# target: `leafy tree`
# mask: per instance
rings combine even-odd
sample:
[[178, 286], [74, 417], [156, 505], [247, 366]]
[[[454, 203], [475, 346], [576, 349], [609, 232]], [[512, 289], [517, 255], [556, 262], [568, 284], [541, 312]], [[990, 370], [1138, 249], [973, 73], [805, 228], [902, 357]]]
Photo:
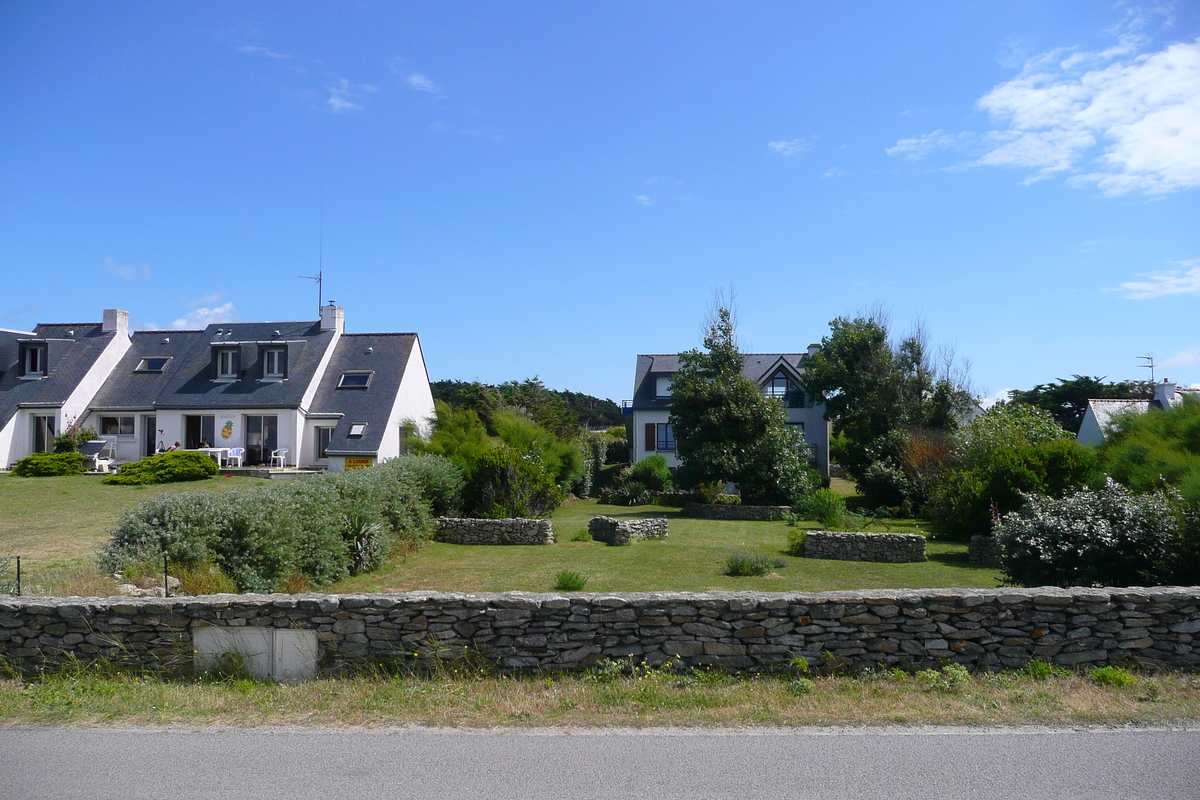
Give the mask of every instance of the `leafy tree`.
[[804, 380], [806, 389], [826, 406], [826, 418], [832, 422], [835, 434], [847, 439], [841, 450], [841, 462], [856, 479], [861, 479], [874, 461], [897, 461], [899, 440], [895, 433], [907, 430], [953, 431], [961, 414], [972, 406], [974, 401], [963, 375], [953, 374], [949, 356], [941, 367], [933, 365], [925, 335], [920, 328], [895, 344], [890, 339], [885, 314], [881, 312], [853, 319], [839, 317], [830, 323], [830, 334], [823, 338], [821, 349], [806, 361]]
[[1100, 451], [1104, 466], [1112, 477], [1135, 491], [1144, 492], [1171, 486], [1178, 488], [1188, 501], [1200, 504], [1200, 401], [1186, 396], [1181, 405], [1165, 409], [1151, 408], [1146, 414], [1124, 414], [1116, 419]]
[[1050, 412], [1057, 424], [1073, 434], [1077, 434], [1090, 399], [1148, 399], [1153, 396], [1153, 388], [1148, 382], [1136, 381], [1104, 382], [1104, 377], [1089, 377], [1076, 374], [1070, 379], [1059, 379], [1055, 382], [1037, 385], [1028, 390], [1015, 390], [1008, 392], [1011, 400], [1040, 408]]
[[736, 343], [732, 313], [728, 307], [717, 308], [703, 341], [705, 351], [693, 350], [680, 354], [680, 367], [672, 380], [671, 422], [677, 438], [677, 453], [682, 462], [679, 474], [680, 483], [686, 486], [731, 482], [738, 486], [746, 503], [793, 504], [817, 484], [816, 474], [806, 465], [809, 451], [801, 432], [786, 424], [786, 413], [778, 402], [763, 395], [757, 386], [742, 374], [744, 360]]
[[496, 386], [476, 381], [443, 380], [432, 382], [431, 387], [435, 401], [442, 400], [457, 408], [468, 408], [475, 411], [485, 423], [490, 426], [492, 416], [497, 410], [508, 408], [517, 410], [553, 432], [561, 438], [572, 438], [585, 428], [602, 426], [622, 425], [623, 420], [619, 406], [611, 400], [598, 398], [582, 393], [548, 389], [537, 377], [520, 381], [509, 381]]

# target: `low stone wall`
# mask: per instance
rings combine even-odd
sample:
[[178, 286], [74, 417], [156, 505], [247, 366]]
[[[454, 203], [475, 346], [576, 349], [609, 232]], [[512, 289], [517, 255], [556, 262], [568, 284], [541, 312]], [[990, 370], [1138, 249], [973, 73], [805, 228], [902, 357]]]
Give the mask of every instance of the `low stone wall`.
[[808, 558], [891, 563], [905, 563], [927, 561], [925, 536], [917, 534], [809, 531], [805, 540], [804, 556]]
[[688, 503], [682, 509], [682, 516], [714, 520], [774, 521], [784, 519], [785, 514], [792, 512], [790, 506], [754, 506], [731, 504], [712, 504]]
[[975, 535], [970, 538], [968, 548], [969, 564], [997, 564], [999, 559], [994, 537], [988, 536]]
[[637, 539], [664, 538], [668, 536], [668, 521], [664, 517], [622, 520], [598, 514], [589, 521], [588, 530], [593, 539], [612, 545], [627, 545]]
[[517, 518], [503, 519], [479, 519], [438, 517], [434, 540], [448, 543], [472, 545], [543, 545], [555, 543], [555, 539], [550, 520]]
[[655, 666], [673, 659], [688, 666], [713, 665], [735, 670], [760, 670], [798, 655], [821, 665], [823, 653], [832, 653], [833, 663], [854, 667], [937, 665], [951, 660], [976, 669], [1022, 666], [1034, 657], [1065, 666], [1129, 662], [1200, 669], [1200, 587], [1106, 589], [1079, 588], [882, 590], [821, 593], [754, 593], [750, 592], [599, 594], [458, 594], [422, 592], [368, 595], [223, 595], [176, 598], [0, 598], [0, 655], [30, 670], [63, 657], [168, 659], [193, 652], [193, 631], [208, 626], [316, 630], [322, 671], [373, 658], [434, 660], [459, 657], [466, 646], [505, 669], [564, 670], [629, 656]]

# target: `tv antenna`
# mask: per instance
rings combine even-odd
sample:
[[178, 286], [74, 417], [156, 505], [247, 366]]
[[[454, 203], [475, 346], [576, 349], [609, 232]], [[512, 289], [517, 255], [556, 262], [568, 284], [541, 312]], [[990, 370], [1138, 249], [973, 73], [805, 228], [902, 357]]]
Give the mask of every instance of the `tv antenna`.
[[303, 279], [308, 279], [313, 280], [317, 283], [318, 289], [318, 318], [320, 316], [323, 305], [323, 187], [322, 187], [320, 204], [319, 231], [319, 268], [317, 276], [297, 276]]
[[1153, 354], [1147, 354], [1136, 358], [1149, 362], [1139, 366], [1142, 368], [1147, 368], [1150, 370], [1151, 378], [1151, 383], [1155, 384], [1155, 366]]

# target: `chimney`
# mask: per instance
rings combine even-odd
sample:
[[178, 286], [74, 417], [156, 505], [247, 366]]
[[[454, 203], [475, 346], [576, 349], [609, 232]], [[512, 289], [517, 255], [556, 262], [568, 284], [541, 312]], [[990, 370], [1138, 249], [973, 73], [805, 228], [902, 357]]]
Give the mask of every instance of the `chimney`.
[[344, 331], [344, 310], [330, 303], [330, 304], [321, 308], [320, 330], [333, 330], [340, 334]]
[[810, 356], [814, 355], [821, 350], [821, 345], [817, 343], [814, 343], [807, 346], [807, 354]]
[[1162, 382], [1155, 385], [1154, 402], [1164, 409], [1171, 408], [1175, 393], [1175, 384], [1168, 381], [1165, 377]]
[[116, 309], [105, 309], [103, 312], [103, 321], [102, 330], [105, 332], [114, 332], [124, 334], [128, 334], [128, 323], [129, 315], [127, 311]]

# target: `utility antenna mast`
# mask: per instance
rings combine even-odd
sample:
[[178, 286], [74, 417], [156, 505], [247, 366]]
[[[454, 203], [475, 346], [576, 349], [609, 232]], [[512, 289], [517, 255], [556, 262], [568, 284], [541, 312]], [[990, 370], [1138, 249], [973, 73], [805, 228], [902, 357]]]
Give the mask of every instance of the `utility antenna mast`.
[[308, 279], [313, 280], [317, 283], [318, 289], [318, 318], [320, 318], [321, 312], [323, 305], [323, 190], [320, 208], [319, 245], [319, 268], [317, 276], [297, 276], [303, 279]]
[[1149, 362], [1139, 366], [1142, 368], [1147, 368], [1150, 370], [1151, 378], [1151, 384], [1155, 384], [1155, 366], [1153, 354], [1146, 354], [1148, 355], [1138, 356], [1139, 359]]

